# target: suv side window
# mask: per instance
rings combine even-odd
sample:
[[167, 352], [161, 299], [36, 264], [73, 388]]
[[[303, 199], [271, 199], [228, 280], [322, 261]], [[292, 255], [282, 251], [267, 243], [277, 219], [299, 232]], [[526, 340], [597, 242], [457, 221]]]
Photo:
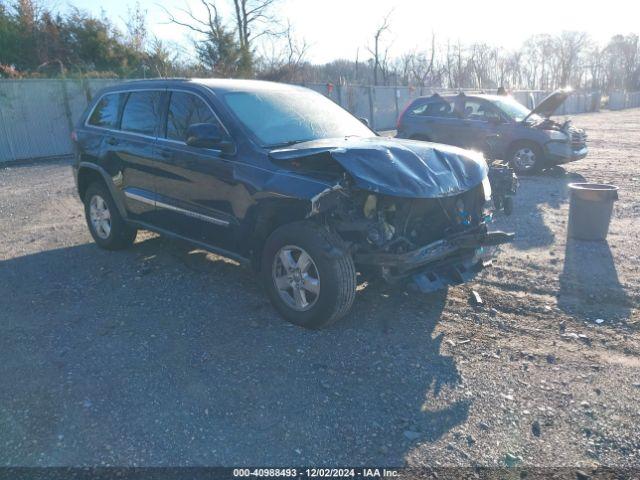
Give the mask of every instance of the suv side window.
[[119, 108], [120, 104], [121, 94], [117, 93], [107, 94], [103, 96], [95, 107], [88, 121], [88, 124], [94, 126], [113, 129], [117, 128]]
[[122, 115], [121, 126], [121, 130], [136, 133], [152, 136], [155, 134], [156, 127], [159, 116], [159, 101], [161, 92], [157, 91], [134, 91], [129, 94]]
[[420, 104], [415, 107], [411, 109], [411, 114], [415, 115], [424, 116], [430, 116], [447, 117], [451, 115], [452, 111], [452, 106], [447, 100], [443, 99], [437, 99], [439, 100], [428, 101], [425, 103]]
[[483, 121], [488, 121], [491, 119], [500, 119], [500, 114], [494, 106], [488, 102], [480, 100], [466, 100], [465, 102], [464, 117], [470, 120]]
[[171, 94], [167, 117], [166, 134], [167, 139], [184, 142], [186, 139], [186, 133], [189, 126], [193, 124], [204, 123], [220, 124], [217, 119], [207, 104], [202, 99], [195, 95], [187, 92], [173, 91]]

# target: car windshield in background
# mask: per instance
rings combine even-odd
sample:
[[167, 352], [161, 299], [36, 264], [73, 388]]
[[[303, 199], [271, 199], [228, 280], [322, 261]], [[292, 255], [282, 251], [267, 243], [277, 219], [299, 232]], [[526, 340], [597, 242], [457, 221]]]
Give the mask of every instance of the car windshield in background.
[[[509, 97], [505, 97], [507, 98], [497, 100], [493, 100], [493, 103], [506, 114], [511, 118], [517, 121], [522, 121], [529, 115], [531, 111], [527, 108], [514, 99]], [[529, 118], [535, 121], [540, 120], [540, 117], [535, 114], [529, 117]]]
[[237, 92], [229, 93], [224, 96], [226, 103], [235, 115], [256, 138], [263, 147], [275, 147], [324, 138], [353, 136], [362, 137], [371, 137], [375, 134], [359, 120], [325, 97], [314, 92], [282, 90], [276, 91], [250, 93], [246, 92]]

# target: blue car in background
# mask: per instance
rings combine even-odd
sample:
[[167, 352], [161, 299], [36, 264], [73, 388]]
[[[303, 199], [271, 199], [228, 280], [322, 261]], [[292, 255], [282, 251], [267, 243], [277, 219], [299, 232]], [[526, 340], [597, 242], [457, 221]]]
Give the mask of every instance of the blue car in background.
[[398, 119], [398, 137], [447, 144], [465, 148], [483, 151], [487, 157], [506, 160], [518, 174], [527, 173], [549, 166], [561, 164], [581, 159], [587, 155], [586, 135], [584, 131], [571, 125], [570, 120], [560, 123], [549, 118], [557, 110], [571, 93], [571, 89], [562, 89], [553, 92], [531, 111], [510, 96], [481, 94], [475, 95], [458, 94], [451, 96], [442, 96], [435, 94], [429, 97], [420, 97], [411, 102]]

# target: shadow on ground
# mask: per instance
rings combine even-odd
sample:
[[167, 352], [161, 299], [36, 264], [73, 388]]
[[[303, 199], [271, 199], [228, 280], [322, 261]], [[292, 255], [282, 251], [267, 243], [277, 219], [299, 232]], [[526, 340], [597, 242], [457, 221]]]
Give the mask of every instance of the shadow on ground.
[[543, 215], [543, 211], [549, 208], [554, 209], [560, 208], [562, 204], [568, 201], [568, 183], [584, 181], [584, 177], [578, 174], [568, 172], [561, 167], [557, 166], [542, 171], [535, 175], [521, 176], [519, 191], [514, 198], [514, 213], [506, 221], [516, 233], [514, 246], [521, 250], [525, 250], [553, 245], [555, 241], [555, 235], [550, 227], [546, 225]]
[[578, 318], [595, 320], [594, 316], [598, 316], [607, 321], [626, 319], [630, 316], [631, 302], [619, 280], [611, 251], [607, 242], [582, 241], [568, 238], [566, 244], [565, 257], [563, 271], [560, 277], [560, 291], [558, 297], [558, 307], [568, 314]]
[[439, 402], [440, 410], [423, 411], [423, 404], [461, 381], [453, 359], [440, 353], [441, 337], [432, 338], [445, 304], [445, 294], [407, 298], [407, 294], [370, 287], [359, 293], [350, 317], [324, 331], [308, 331], [288, 325], [276, 316], [249, 270], [175, 242], [153, 237], [124, 252], [106, 252], [91, 244], [53, 250], [0, 262], [0, 279], [3, 294], [0, 345], [0, 463], [4, 465], [221, 465], [370, 464], [401, 465], [415, 441], [433, 441], [467, 419], [469, 402]]

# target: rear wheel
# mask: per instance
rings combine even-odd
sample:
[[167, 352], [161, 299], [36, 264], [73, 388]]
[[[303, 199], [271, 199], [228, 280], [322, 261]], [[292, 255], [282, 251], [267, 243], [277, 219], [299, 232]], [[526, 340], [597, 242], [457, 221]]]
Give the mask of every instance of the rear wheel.
[[510, 165], [517, 174], [522, 174], [533, 173], [541, 168], [543, 161], [543, 156], [542, 151], [539, 146], [534, 143], [526, 142], [517, 143], [510, 148], [508, 156]]
[[109, 192], [104, 184], [100, 183], [92, 183], [87, 189], [84, 197], [85, 213], [86, 220], [91, 234], [95, 241], [100, 247], [111, 250], [115, 250], [127, 248], [133, 244], [136, 238], [137, 230], [126, 224], [119, 212]]
[[339, 236], [325, 228], [309, 222], [298, 222], [278, 228], [266, 241], [261, 264], [262, 279], [271, 301], [280, 314], [291, 323], [309, 328], [320, 328], [330, 324], [341, 318], [349, 311], [355, 297], [356, 285], [356, 273], [352, 257], [346, 250]]

